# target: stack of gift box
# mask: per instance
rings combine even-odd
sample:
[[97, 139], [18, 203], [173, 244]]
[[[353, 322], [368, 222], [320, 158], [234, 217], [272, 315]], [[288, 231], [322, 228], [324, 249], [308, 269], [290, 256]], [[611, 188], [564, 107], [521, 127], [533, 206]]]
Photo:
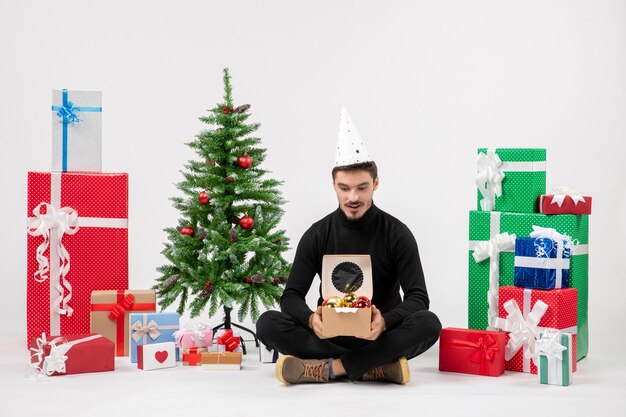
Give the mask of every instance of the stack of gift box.
[[209, 369], [234, 369], [242, 363], [238, 335], [229, 330], [218, 335], [217, 352], [207, 352], [213, 341], [213, 329], [202, 327], [180, 329], [178, 313], [156, 313], [156, 295], [154, 290], [128, 290], [128, 175], [124, 173], [102, 173], [102, 108], [100, 91], [64, 90], [53, 90], [52, 119], [52, 170], [48, 172], [28, 172], [27, 305], [27, 334], [32, 366], [38, 374], [47, 376], [115, 370], [115, 356], [129, 356], [139, 369], [149, 370], [175, 366], [178, 359], [188, 359], [187, 364], [207, 363]]
[[591, 198], [562, 187], [546, 194], [546, 149], [478, 149], [476, 184], [478, 188], [478, 209], [469, 213], [469, 254], [468, 329], [444, 329], [440, 342], [440, 370], [498, 376], [506, 370], [539, 373], [541, 383], [569, 385], [576, 363], [588, 354], [588, 216], [591, 211]]

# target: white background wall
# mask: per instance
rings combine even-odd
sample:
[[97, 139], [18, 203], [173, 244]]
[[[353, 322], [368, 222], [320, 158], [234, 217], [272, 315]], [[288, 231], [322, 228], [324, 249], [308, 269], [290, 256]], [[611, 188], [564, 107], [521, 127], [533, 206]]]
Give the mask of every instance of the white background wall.
[[0, 2], [0, 185], [3, 224], [0, 247], [4, 296], [0, 308], [4, 331], [25, 332], [26, 174], [29, 170], [50, 170], [50, 90], [54, 88], [101, 89], [104, 95], [103, 170], [130, 173], [130, 286], [137, 289], [151, 286], [162, 262], [163, 228], [177, 224], [178, 213], [169, 205], [184, 162], [196, 156], [184, 144], [204, 127], [197, 118], [222, 98], [221, 68], [231, 68], [236, 104], [252, 103], [252, 121], [263, 123], [259, 133], [269, 151], [265, 166], [285, 182], [286, 213], [282, 223], [295, 246], [308, 225], [337, 207], [330, 180], [340, 105], [345, 103], [380, 167], [381, 185], [374, 199], [379, 206], [404, 221], [417, 237], [433, 308], [446, 326], [466, 326], [468, 210], [475, 207], [475, 148], [483, 146], [548, 148], [548, 186], [566, 184], [594, 197], [590, 227], [590, 289], [591, 353], [625, 337], [614, 332], [626, 319], [623, 309], [624, 271], [626, 115], [626, 6], [623, 1], [313, 1], [92, 1], [34, 1]]

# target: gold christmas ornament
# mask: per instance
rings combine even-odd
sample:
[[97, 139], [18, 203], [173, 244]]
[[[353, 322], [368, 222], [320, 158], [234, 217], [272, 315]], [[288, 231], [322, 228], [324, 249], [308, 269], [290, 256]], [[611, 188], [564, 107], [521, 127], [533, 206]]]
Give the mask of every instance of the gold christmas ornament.
[[343, 302], [341, 298], [336, 296], [332, 296], [327, 299], [323, 302], [322, 306], [328, 308], [333, 308], [342, 307]]
[[357, 301], [358, 297], [353, 293], [347, 293], [343, 298], [344, 307], [352, 307], [353, 303]]

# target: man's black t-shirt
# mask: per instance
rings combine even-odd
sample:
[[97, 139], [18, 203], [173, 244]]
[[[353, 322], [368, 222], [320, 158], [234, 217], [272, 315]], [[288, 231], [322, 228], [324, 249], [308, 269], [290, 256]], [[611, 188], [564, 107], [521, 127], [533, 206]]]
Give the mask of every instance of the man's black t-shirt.
[[[339, 208], [311, 226], [305, 233], [299, 242], [290, 275], [281, 300], [281, 310], [292, 317], [303, 326], [308, 327], [308, 320], [312, 312], [304, 300], [316, 274], [321, 277], [323, 255], [329, 254], [369, 254], [372, 262], [373, 288], [372, 303], [382, 312], [388, 329], [395, 327], [405, 318], [417, 311], [429, 309], [429, 301], [416, 241], [407, 226], [394, 217], [372, 205], [359, 220], [349, 220]], [[321, 287], [318, 305], [322, 304]], [[399, 291], [401, 287], [404, 294], [403, 301]]]

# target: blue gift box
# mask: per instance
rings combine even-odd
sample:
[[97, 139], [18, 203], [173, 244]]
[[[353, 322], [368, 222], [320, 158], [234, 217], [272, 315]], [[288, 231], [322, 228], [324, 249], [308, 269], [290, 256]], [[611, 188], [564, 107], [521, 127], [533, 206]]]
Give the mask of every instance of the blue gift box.
[[[171, 313], [131, 313], [129, 316], [129, 330], [130, 352], [131, 363], [137, 363], [137, 346], [141, 345], [165, 342], [175, 342], [174, 334], [179, 328], [180, 317], [178, 313]], [[179, 361], [179, 351], [177, 347], [176, 352], [176, 360]]]
[[569, 279], [570, 247], [567, 240], [555, 240], [543, 237], [539, 238], [524, 237], [516, 239], [515, 249], [514, 272], [514, 285], [518, 287], [548, 290], [558, 288], [569, 288]]

